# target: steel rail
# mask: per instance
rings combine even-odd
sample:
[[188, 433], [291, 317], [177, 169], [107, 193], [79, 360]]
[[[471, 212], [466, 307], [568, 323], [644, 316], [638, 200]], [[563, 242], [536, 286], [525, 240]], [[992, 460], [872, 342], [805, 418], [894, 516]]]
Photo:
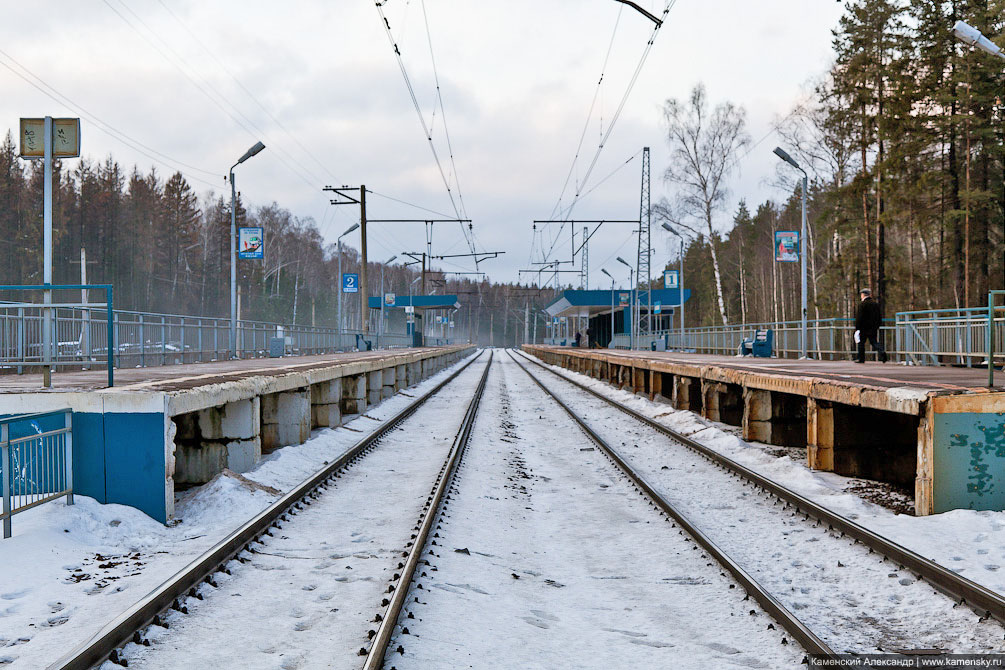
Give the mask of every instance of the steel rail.
[[1005, 597], [948, 569], [941, 565], [850, 520], [715, 451], [564, 375], [521, 352], [521, 357], [550, 372], [564, 381], [590, 394], [653, 429], [697, 452], [719, 466], [747, 480], [795, 508], [805, 516], [826, 524], [831, 529], [846, 535], [895, 562], [903, 569], [910, 571], [944, 594], [970, 607], [983, 616], [990, 616], [1005, 624]]
[[318, 489], [332, 480], [346, 466], [351, 464], [377, 446], [378, 441], [454, 380], [482, 355], [478, 354], [440, 383], [383, 423], [377, 430], [360, 440], [335, 460], [304, 481], [161, 584], [105, 626], [88, 640], [49, 666], [46, 670], [87, 670], [110, 659], [117, 662], [117, 649], [131, 641], [139, 641], [139, 633], [158, 619], [159, 615], [172, 606], [180, 607], [180, 599], [188, 595], [193, 595], [200, 584], [211, 579], [213, 574], [224, 569], [225, 564], [247, 548], [296, 505], [303, 504], [308, 505], [319, 496]]
[[432, 527], [440, 511], [441, 504], [468, 443], [493, 358], [492, 352], [474, 395], [471, 400], [438, 479], [426, 503], [426, 510], [399, 574], [398, 580], [378, 628], [363, 666], [363, 670], [381, 670], [384, 665], [384, 658], [412, 583], [419, 561], [424, 550]]
[[511, 358], [530, 378], [574, 420], [583, 431], [659, 509], [672, 518], [721, 565], [728, 570], [747, 592], [777, 622], [811, 655], [823, 657], [835, 657], [836, 653], [761, 585], [735, 561], [728, 556], [707, 536], [661, 495], [613, 448], [578, 415], [549, 389], [510, 353]]

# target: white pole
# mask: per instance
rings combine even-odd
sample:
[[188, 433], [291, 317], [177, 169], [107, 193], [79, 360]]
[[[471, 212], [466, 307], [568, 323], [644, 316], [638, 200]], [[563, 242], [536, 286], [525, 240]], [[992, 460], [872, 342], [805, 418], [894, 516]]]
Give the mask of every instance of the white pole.
[[337, 294], [337, 325], [338, 339], [337, 348], [341, 349], [342, 344], [343, 324], [342, 301], [341, 297], [343, 288], [342, 265], [341, 236], [337, 241], [338, 265]]
[[229, 174], [232, 191], [230, 237], [230, 289], [231, 315], [230, 332], [230, 347], [232, 359], [238, 357], [237, 342], [237, 281], [236, 264], [237, 252], [236, 229], [236, 188], [234, 182], [233, 166]]
[[[52, 192], [52, 134], [53, 130], [52, 117], [46, 116], [44, 120], [44, 183], [43, 234], [43, 283], [49, 287], [53, 282]], [[53, 334], [52, 329], [52, 309], [47, 307], [43, 309], [43, 386], [51, 387]], [[47, 305], [52, 303], [52, 289], [45, 289], [42, 302]]]
[[684, 298], [683, 294], [684, 276], [684, 244], [682, 236], [680, 239], [680, 258], [679, 263], [680, 269], [678, 283], [680, 314], [680, 345], [681, 349], [685, 349], [684, 342]]
[[806, 257], [809, 247], [807, 243], [807, 193], [808, 181], [807, 174], [803, 170], [802, 191], [802, 214], [800, 244], [801, 272], [801, 359], [808, 359], [807, 308], [807, 261]]

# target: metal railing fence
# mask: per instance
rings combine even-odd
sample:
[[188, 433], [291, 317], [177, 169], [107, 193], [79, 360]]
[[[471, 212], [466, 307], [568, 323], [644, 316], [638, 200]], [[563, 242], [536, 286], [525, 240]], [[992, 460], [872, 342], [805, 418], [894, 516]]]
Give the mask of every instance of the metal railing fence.
[[[163, 314], [112, 309], [110, 320], [108, 307], [98, 309], [91, 305], [65, 303], [52, 307], [21, 303], [14, 305], [0, 303], [0, 370], [24, 372], [26, 367], [37, 367], [46, 363], [43, 348], [43, 328], [46, 310], [51, 316], [53, 337], [48, 365], [87, 369], [107, 365], [109, 349], [112, 353], [112, 366], [116, 368], [138, 367], [225, 360], [230, 354], [230, 319]], [[378, 338], [375, 333], [352, 330], [339, 331], [335, 327], [291, 326], [276, 323], [242, 320], [237, 325], [237, 353], [240, 358], [269, 357], [272, 338], [284, 338], [284, 353], [301, 355], [320, 354], [366, 348], [366, 341], [374, 348], [398, 348], [412, 346], [412, 336], [402, 333], [384, 333]]]
[[992, 351], [1002, 352], [1005, 345], [1005, 318], [999, 305], [992, 320], [988, 307], [929, 310], [897, 313], [896, 318], [898, 340], [897, 349], [904, 360], [916, 365], [958, 365], [970, 367], [986, 364], [988, 360], [989, 332], [993, 331], [994, 339]]
[[12, 519], [14, 515], [65, 495], [69, 506], [73, 503], [72, 456], [72, 411], [66, 409], [42, 413], [15, 416], [0, 420], [0, 494], [2, 505], [3, 536], [8, 539], [12, 533]]

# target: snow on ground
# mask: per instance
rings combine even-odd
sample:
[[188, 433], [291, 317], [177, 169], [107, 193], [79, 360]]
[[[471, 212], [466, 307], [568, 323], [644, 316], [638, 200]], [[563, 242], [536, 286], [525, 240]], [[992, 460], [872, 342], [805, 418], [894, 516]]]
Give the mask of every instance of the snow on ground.
[[[245, 473], [248, 483], [225, 475], [180, 497], [176, 509], [177, 524], [165, 527], [134, 508], [114, 504], [100, 505], [90, 498], [77, 495], [73, 507], [56, 500], [13, 517], [13, 537], [0, 542], [0, 668], [35, 670], [43, 668], [85, 640], [147, 593], [280, 496], [262, 487], [288, 491], [340, 454], [414, 399], [399, 393], [339, 428], [315, 431], [307, 444], [280, 449], [265, 457], [252, 472]], [[451, 373], [445, 369], [407, 392], [411, 396], [421, 395]]]
[[768, 445], [749, 443], [730, 433], [733, 427], [707, 420], [692, 412], [675, 410], [668, 405], [653, 402], [590, 377], [555, 366], [547, 366], [561, 374], [573, 379], [654, 419], [708, 447], [846, 517], [986, 587], [1005, 595], [1005, 512], [958, 510], [922, 517], [894, 513], [884, 507], [868, 502], [849, 490], [859, 480], [827, 472], [811, 471], [803, 458], [777, 457], [770, 454], [775, 448]]
[[[170, 629], [153, 627], [147, 631], [151, 646], [129, 644], [123, 651], [131, 669], [172, 670], [179, 668], [241, 668], [245, 670], [272, 670], [347, 669], [359, 667], [358, 649], [367, 645], [367, 633], [386, 593], [388, 583], [449, 449], [487, 358], [483, 358], [382, 440], [379, 448], [348, 469], [314, 503], [285, 522], [243, 555], [248, 563], [231, 562], [232, 575], [216, 575], [217, 587], [203, 586], [204, 600], [187, 599], [188, 614], [172, 613], [167, 617]], [[109, 661], [104, 670], [118, 670]]]
[[795, 644], [782, 645], [785, 634], [751, 601], [744, 602], [744, 593], [638, 494], [563, 412], [505, 355], [496, 357], [470, 443], [451, 489], [451, 500], [438, 521], [436, 546], [428, 546], [418, 583], [410, 592], [402, 625], [393, 641], [387, 664], [400, 669], [473, 668], [606, 670], [610, 668], [798, 668], [804, 652]]

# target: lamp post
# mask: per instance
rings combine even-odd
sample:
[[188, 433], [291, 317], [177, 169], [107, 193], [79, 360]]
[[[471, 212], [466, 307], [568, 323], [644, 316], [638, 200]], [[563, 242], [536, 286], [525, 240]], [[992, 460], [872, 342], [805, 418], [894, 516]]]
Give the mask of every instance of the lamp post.
[[259, 141], [253, 146], [230, 168], [229, 177], [232, 188], [231, 217], [231, 227], [230, 231], [231, 237], [230, 262], [231, 268], [231, 317], [230, 342], [231, 358], [237, 358], [237, 341], [236, 337], [237, 331], [237, 277], [236, 266], [237, 256], [236, 211], [236, 188], [234, 180], [234, 168], [248, 159], [256, 155], [264, 149], [265, 145]]
[[342, 307], [342, 299], [341, 297], [343, 288], [342, 284], [343, 280], [342, 275], [342, 238], [359, 228], [360, 223], [355, 223], [341, 234], [337, 239], [338, 267], [338, 286], [337, 301], [338, 323], [338, 335], [339, 337], [338, 346], [341, 350], [343, 336], [344, 322]]
[[960, 40], [966, 43], [981, 49], [989, 54], [1000, 58], [1005, 59], [1005, 51], [1000, 47], [983, 35], [980, 30], [971, 26], [963, 21], [957, 21], [953, 27], [953, 34]]
[[635, 319], [634, 308], [635, 310], [634, 272], [632, 267], [629, 263], [619, 256], [616, 260], [626, 266], [629, 270], [630, 275], [629, 288], [630, 297], [629, 314], [629, 323], [630, 349], [634, 350], [635, 346]]
[[684, 269], [683, 265], [684, 255], [684, 240], [683, 236], [667, 223], [663, 223], [662, 228], [679, 238], [680, 242], [679, 273], [678, 284], [680, 319], [680, 347], [684, 350], [684, 306], [683, 287]]
[[378, 326], [377, 348], [380, 349], [380, 339], [383, 333], [384, 318], [385, 314], [384, 309], [385, 304], [384, 293], [384, 267], [394, 261], [397, 257], [395, 254], [381, 265], [381, 282], [380, 305], [380, 322]]
[[808, 345], [807, 324], [807, 262], [806, 257], [808, 245], [806, 244], [807, 228], [807, 199], [808, 179], [807, 174], [791, 156], [780, 147], [776, 147], [773, 152], [782, 160], [794, 167], [802, 173], [802, 210], [800, 240], [801, 306], [801, 328], [800, 359], [808, 358], [807, 349]]
[[611, 280], [611, 304], [612, 308], [611, 317], [611, 341], [613, 341], [614, 331], [614, 324], [615, 302], [614, 294], [615, 290], [615, 281], [613, 277], [607, 270], [602, 268], [601, 271], [604, 275], [608, 276]]

